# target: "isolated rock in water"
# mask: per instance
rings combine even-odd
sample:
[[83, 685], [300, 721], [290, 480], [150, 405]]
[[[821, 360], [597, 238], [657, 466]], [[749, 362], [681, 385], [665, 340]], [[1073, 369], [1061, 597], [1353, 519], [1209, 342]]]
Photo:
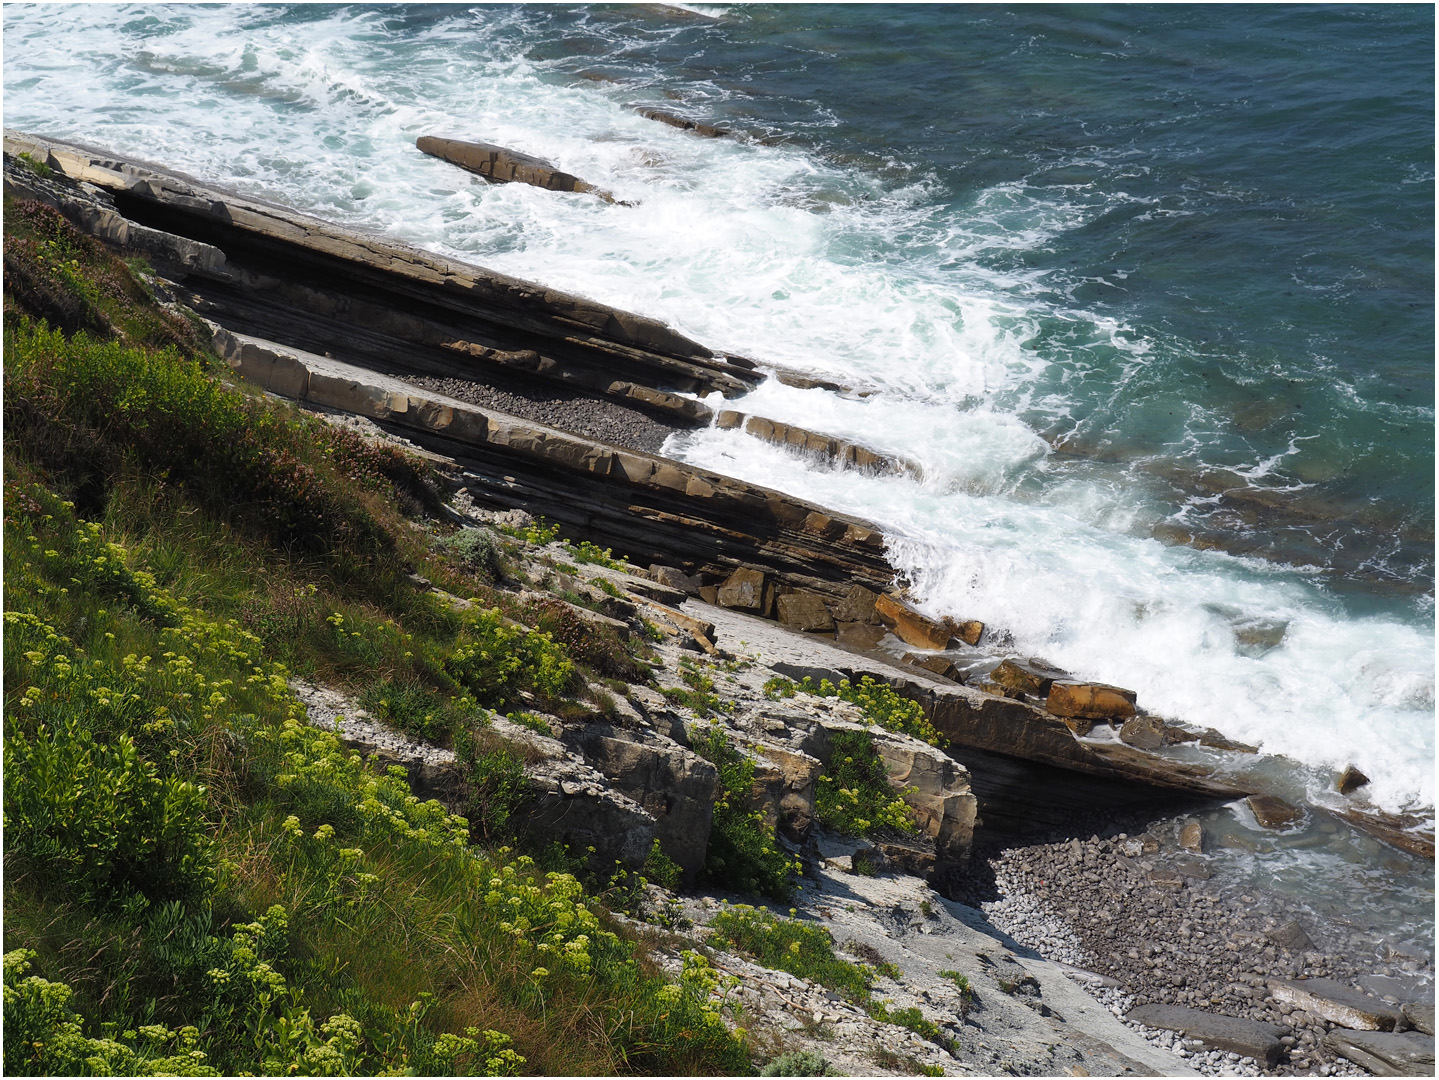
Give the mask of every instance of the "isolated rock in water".
[[1175, 1031], [1203, 1042], [1213, 1048], [1255, 1058], [1272, 1066], [1278, 1063], [1282, 1050], [1280, 1039], [1285, 1032], [1276, 1025], [1210, 1013], [1187, 1007], [1158, 1004], [1146, 1004], [1130, 1009], [1125, 1018], [1149, 1027]]
[[805, 590], [797, 590], [792, 593], [779, 596], [777, 602], [779, 621], [792, 630], [826, 632], [834, 630], [834, 620], [821, 594]]
[[1035, 660], [1024, 662], [1007, 658], [989, 673], [990, 680], [1005, 690], [1041, 698], [1047, 695], [1055, 679], [1064, 677], [1066, 673]]
[[953, 636], [970, 646], [977, 646], [983, 635], [985, 627], [984, 623], [976, 620], [956, 620], [947, 617], [943, 620]]
[[767, 574], [759, 570], [743, 567], [734, 571], [718, 589], [717, 602], [719, 606], [748, 612], [768, 618], [774, 610], [775, 587]]
[[416, 145], [422, 152], [460, 166], [493, 182], [519, 182], [554, 191], [594, 193], [609, 201], [613, 201], [612, 196], [570, 174], [560, 171], [544, 160], [491, 144], [423, 136], [418, 139]]
[[1346, 1030], [1333, 1030], [1324, 1038], [1324, 1046], [1375, 1074], [1382, 1076], [1435, 1076], [1434, 1035], [1415, 1031], [1398, 1033]]
[[1302, 810], [1275, 796], [1261, 795], [1250, 795], [1245, 801], [1262, 827], [1270, 829], [1280, 829], [1297, 821], [1304, 815]]
[[1337, 789], [1340, 794], [1347, 795], [1370, 782], [1369, 778], [1356, 767], [1350, 763], [1344, 770], [1337, 783]]
[[1292, 953], [1299, 953], [1315, 950], [1315, 945], [1305, 929], [1297, 920], [1291, 920], [1275, 930], [1268, 933], [1268, 938], [1277, 945]]
[[1238, 623], [1233, 626], [1237, 651], [1242, 655], [1250, 657], [1262, 656], [1276, 648], [1282, 643], [1287, 631], [1288, 623], [1284, 621], [1255, 619]]
[[640, 116], [683, 130], [691, 131], [699, 135], [710, 138], [724, 137], [730, 134], [728, 130], [679, 116], [675, 114], [652, 108], [643, 108], [638, 110]]
[[1136, 692], [1102, 684], [1073, 683], [1056, 681], [1050, 686], [1045, 707], [1051, 714], [1066, 718], [1083, 718], [1092, 720], [1111, 719], [1129, 719], [1135, 715]]
[[1292, 981], [1277, 981], [1270, 984], [1271, 992], [1276, 1001], [1289, 1004], [1343, 1027], [1360, 1030], [1379, 1031], [1392, 1031], [1404, 1025], [1404, 1017], [1401, 1009], [1332, 979], [1307, 979]]
[[1191, 852], [1202, 853], [1204, 848], [1204, 831], [1201, 823], [1197, 821], [1189, 821], [1184, 824], [1180, 830], [1178, 839], [1180, 847]]
[[942, 622], [928, 617], [887, 595], [880, 594], [875, 601], [875, 610], [881, 620], [893, 630], [898, 637], [906, 643], [921, 648], [939, 650], [947, 647], [951, 638], [949, 630]]

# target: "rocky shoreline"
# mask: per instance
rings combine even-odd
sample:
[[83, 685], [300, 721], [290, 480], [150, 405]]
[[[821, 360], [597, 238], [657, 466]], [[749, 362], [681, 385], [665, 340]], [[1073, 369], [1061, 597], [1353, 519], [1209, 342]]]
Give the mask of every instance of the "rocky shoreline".
[[[727, 729], [761, 765], [755, 799], [810, 868], [803, 915], [839, 928], [906, 974], [886, 991], [950, 1034], [893, 1060], [836, 1053], [845, 1066], [1039, 1074], [1093, 1071], [1287, 1075], [1432, 1070], [1433, 949], [1385, 939], [1224, 873], [1197, 814], [1246, 795], [1260, 827], [1283, 828], [1300, 818], [1338, 837], [1355, 801], [1300, 808], [1276, 799], [1251, 764], [1254, 750], [1147, 715], [1131, 695], [1014, 655], [994, 627], [919, 613], [895, 590], [881, 535], [871, 524], [657, 456], [667, 435], [740, 414], [713, 415], [700, 396], [737, 396], [767, 376], [750, 361], [716, 354], [649, 320], [346, 231], [100, 152], [6, 132], [6, 191], [50, 202], [97, 236], [156, 261], [161, 291], [211, 320], [216, 346], [240, 378], [386, 438], [402, 437], [427, 453], [452, 487], [454, 520], [479, 528], [543, 513], [580, 537], [627, 552], [649, 571], [569, 566], [561, 549], [540, 554], [535, 577], [588, 602], [574, 616], [625, 636], [648, 622], [661, 628], [659, 689], [632, 684], [602, 721], [547, 718], [549, 736], [497, 719], [501, 736], [529, 748], [533, 829], [637, 866], [657, 840], [691, 882], [704, 858], [715, 779], [689, 746], [682, 657], [701, 657], [723, 680]], [[918, 842], [856, 845], [814, 830], [814, 785], [834, 734], [864, 726], [852, 708], [828, 699], [773, 700], [769, 680], [857, 681], [867, 676], [916, 703], [950, 749], [874, 729], [876, 751], [922, 832]], [[450, 801], [462, 782], [447, 751], [407, 743], [316, 687], [304, 687], [313, 722], [348, 714], [342, 729], [350, 744], [409, 767], [417, 792]], [[855, 1039], [912, 1041], [769, 973], [778, 1007], [772, 1037], [821, 1045], [825, 1026]], [[949, 996], [927, 938], [966, 948], [990, 1015], [972, 1017]], [[906, 468], [862, 456], [864, 449], [750, 417], [751, 434], [867, 468]], [[1364, 811], [1354, 824], [1432, 860], [1432, 832]], [[702, 926], [716, 897], [689, 893], [683, 919]], [[22, 149], [61, 176], [50, 180], [13, 167]], [[836, 918], [836, 896], [850, 896], [869, 921]], [[1088, 1024], [1068, 1023], [1094, 1005], [1081, 986], [1107, 1006]]]

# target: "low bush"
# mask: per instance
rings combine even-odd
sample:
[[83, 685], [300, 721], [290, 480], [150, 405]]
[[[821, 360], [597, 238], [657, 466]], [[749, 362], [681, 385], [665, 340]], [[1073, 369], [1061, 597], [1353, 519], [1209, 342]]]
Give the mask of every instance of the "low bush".
[[939, 748], [947, 747], [947, 742], [924, 716], [921, 706], [916, 702], [900, 695], [887, 685], [876, 682], [870, 675], [864, 675], [857, 686], [843, 679], [837, 687], [826, 678], [816, 685], [808, 675], [798, 684], [782, 677], [771, 678], [764, 686], [764, 693], [773, 700], [792, 697], [798, 691], [822, 697], [835, 697], [859, 707], [868, 721], [889, 730], [912, 736]]
[[714, 806], [711, 831], [703, 873], [706, 878], [727, 888], [787, 900], [794, 894], [800, 863], [778, 847], [773, 828], [766, 824], [762, 814], [752, 806], [755, 767], [752, 760], [733, 746], [723, 728], [713, 723], [707, 729], [691, 731], [692, 749], [717, 767], [719, 774], [719, 788]]
[[725, 907], [711, 922], [710, 944], [719, 948], [743, 951], [764, 966], [780, 970], [820, 984], [838, 993], [851, 1002], [865, 1007], [869, 1005], [873, 973], [869, 967], [841, 959], [835, 955], [833, 939], [828, 930], [819, 924], [803, 920], [779, 917], [766, 909], [742, 905]]
[[816, 819], [822, 826], [845, 835], [868, 836], [888, 829], [911, 835], [918, 830], [903, 799], [890, 784], [887, 773], [869, 735], [862, 731], [838, 731], [830, 734], [830, 762], [816, 784], [814, 804]]

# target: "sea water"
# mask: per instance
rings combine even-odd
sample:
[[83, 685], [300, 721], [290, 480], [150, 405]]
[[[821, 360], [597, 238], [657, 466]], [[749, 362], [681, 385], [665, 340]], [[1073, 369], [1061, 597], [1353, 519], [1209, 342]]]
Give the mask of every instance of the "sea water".
[[[732, 407], [837, 435], [919, 463], [923, 478], [879, 478], [835, 470], [733, 431], [706, 430], [670, 440], [670, 454], [874, 520], [923, 609], [983, 620], [1024, 653], [1136, 690], [1145, 709], [1254, 743], [1299, 764], [1294, 782], [1318, 798], [1350, 762], [1373, 779], [1366, 793], [1381, 808], [1432, 814], [1434, 761], [1434, 17], [1432, 7], [510, 6], [5, 6], [4, 122], [13, 128], [88, 141], [323, 216], [660, 318], [709, 346], [829, 377], [863, 393], [799, 390], [771, 381]], [[413, 149], [422, 134], [489, 141], [543, 157], [624, 201], [487, 183]], [[729, 128], [735, 137], [709, 140], [638, 116], [638, 107], [660, 108]]]

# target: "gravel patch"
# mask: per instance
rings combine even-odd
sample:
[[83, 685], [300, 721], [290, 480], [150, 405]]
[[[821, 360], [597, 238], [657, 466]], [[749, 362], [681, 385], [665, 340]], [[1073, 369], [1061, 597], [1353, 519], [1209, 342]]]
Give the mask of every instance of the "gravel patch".
[[524, 382], [498, 375], [490, 381], [480, 382], [462, 379], [404, 375], [390, 375], [419, 388], [437, 392], [480, 407], [493, 409], [589, 438], [648, 453], [657, 453], [669, 434], [688, 429], [657, 418], [646, 412], [609, 399], [593, 397], [561, 386]]
[[[1285, 1029], [1286, 1058], [1272, 1070], [1256, 1060], [1206, 1048], [1175, 1033], [1123, 1022], [1200, 1073], [1213, 1076], [1307, 1075], [1362, 1076], [1368, 1072], [1323, 1047], [1323, 1038], [1335, 1025], [1274, 999], [1268, 986], [1271, 980], [1327, 976], [1353, 986], [1364, 976], [1433, 980], [1432, 958], [1417, 964], [1413, 957], [1384, 956], [1366, 929], [1318, 917], [1289, 898], [1180, 872], [1185, 869], [1204, 874], [1203, 861], [1165, 841], [1178, 822], [1139, 824], [1131, 835], [1112, 826], [1089, 836], [975, 853], [965, 899], [982, 909], [992, 924], [1044, 957], [1101, 974], [1114, 983], [1091, 992], [1120, 1019], [1134, 1005], [1158, 1002], [1275, 1024]], [[1281, 942], [1297, 920], [1311, 940], [1287, 949]]]

